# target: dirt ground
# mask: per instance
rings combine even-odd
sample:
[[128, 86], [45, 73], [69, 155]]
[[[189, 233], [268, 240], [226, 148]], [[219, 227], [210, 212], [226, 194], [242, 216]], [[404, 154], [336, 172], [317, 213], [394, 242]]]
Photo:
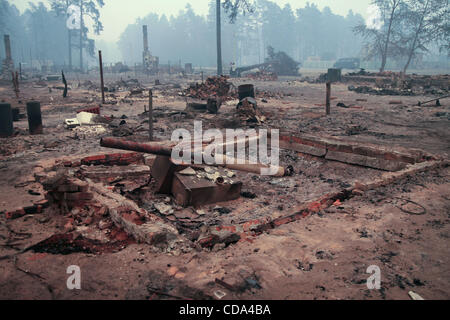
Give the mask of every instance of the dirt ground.
[[[450, 170], [446, 165], [399, 179], [388, 185], [371, 190], [298, 221], [283, 225], [253, 238], [245, 239], [224, 248], [197, 250], [187, 253], [168, 254], [155, 251], [150, 245], [132, 242], [104, 254], [82, 253], [60, 255], [27, 251], [12, 258], [0, 259], [0, 299], [217, 299], [222, 292], [226, 299], [410, 299], [407, 292], [412, 291], [427, 299], [450, 299], [450, 252], [448, 245], [450, 234]], [[349, 82], [333, 84], [331, 116], [325, 116], [325, 84], [311, 84], [292, 77], [284, 77], [276, 81], [250, 81], [256, 86], [258, 106], [268, 119], [258, 127], [287, 129], [300, 134], [340, 138], [350, 141], [387, 146], [420, 149], [447, 161], [450, 150], [449, 119], [449, 99], [440, 100], [442, 106], [417, 106], [418, 101], [429, 100], [431, 96], [376, 96], [348, 91]], [[39, 87], [34, 80], [21, 83], [20, 99], [16, 99], [10, 85], [5, 83], [0, 86], [0, 101], [6, 101], [26, 114], [25, 103], [31, 100], [41, 101], [44, 129], [44, 135], [28, 135], [26, 118], [14, 123], [16, 130], [15, 137], [0, 139], [0, 213], [24, 207], [43, 197], [41, 188], [31, 177], [33, 169], [42, 160], [69, 157], [78, 157], [114, 151], [100, 147], [100, 137], [111, 136], [111, 129], [66, 129], [64, 119], [76, 117], [76, 111], [88, 107], [96, 107], [101, 101], [100, 92], [81, 83], [88, 79], [97, 84], [96, 75], [80, 77], [68, 75], [70, 97], [63, 99], [59, 81]], [[214, 205], [204, 207], [209, 213], [202, 223], [206, 224], [239, 222], [266, 216], [276, 218], [302, 204], [355, 183], [371, 181], [381, 175], [383, 171], [305, 156], [294, 152], [282, 152], [282, 163], [293, 165], [295, 174], [282, 180], [242, 173], [237, 173], [244, 189], [255, 194], [255, 199], [242, 198], [217, 205], [229, 209], [229, 215], [217, 214]], [[153, 87], [155, 124], [155, 138], [168, 141], [174, 128], [192, 129], [194, 120], [202, 120], [204, 128], [225, 128], [237, 126], [233, 117], [237, 100], [230, 100], [224, 104], [217, 115], [205, 113], [184, 113], [187, 99], [181, 95], [190, 82], [200, 81], [199, 75], [188, 78], [167, 75], [159, 78], [161, 85], [154, 85], [154, 77], [138, 77], [144, 88]], [[61, 231], [64, 226], [64, 217], [50, 208], [40, 214], [28, 215], [12, 221], [0, 214], [0, 257], [13, 254]], [[148, 123], [144, 108], [148, 103], [148, 93], [132, 96], [125, 90], [106, 94], [106, 100], [116, 104], [104, 104], [101, 109], [102, 115], [118, 118], [123, 116], [134, 132], [132, 139], [146, 142]], [[76, 265], [81, 268], [82, 290], [67, 290], [67, 266]], [[381, 268], [381, 290], [368, 290], [366, 282], [370, 275], [366, 271], [372, 264]], [[421, 215], [409, 214], [405, 204], [422, 208]], [[106, 86], [121, 79], [119, 75], [106, 75]], [[4, 242], [12, 233], [17, 239], [13, 246]], [[250, 82], [244, 79], [230, 79], [234, 86]], [[339, 102], [344, 103], [349, 108], [336, 107]], [[125, 81], [135, 75], [121, 75]]]

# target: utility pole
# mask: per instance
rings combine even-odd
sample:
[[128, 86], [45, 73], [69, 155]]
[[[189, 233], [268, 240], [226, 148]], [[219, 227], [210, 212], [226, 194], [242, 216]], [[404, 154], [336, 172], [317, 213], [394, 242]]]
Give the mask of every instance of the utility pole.
[[101, 85], [102, 103], [105, 104], [105, 100], [104, 85], [103, 67], [102, 56], [102, 51], [99, 50], [99, 65]]
[[153, 96], [152, 89], [150, 89], [149, 92], [149, 115], [148, 113], [149, 119], [149, 140], [152, 141], [153, 141]]
[[331, 97], [331, 83], [329, 80], [326, 84], [326, 115], [330, 115], [331, 109], [330, 111], [331, 103], [330, 104]]
[[222, 75], [223, 71], [222, 66], [222, 59], [221, 38], [221, 0], [216, 0], [216, 19], [217, 39], [217, 73], [219, 76]]
[[80, 40], [80, 70], [82, 74], [83, 72], [83, 31], [84, 27], [83, 18], [83, 1], [80, 1]]
[[69, 70], [72, 71], [72, 41], [71, 37], [72, 39], [72, 34], [70, 29], [68, 29], [68, 35], [69, 51]]
[[[69, 54], [69, 70], [72, 71], [72, 33], [70, 28], [68, 28], [68, 36]], [[69, 0], [66, 0], [66, 11], [67, 11], [70, 5], [69, 2]]]

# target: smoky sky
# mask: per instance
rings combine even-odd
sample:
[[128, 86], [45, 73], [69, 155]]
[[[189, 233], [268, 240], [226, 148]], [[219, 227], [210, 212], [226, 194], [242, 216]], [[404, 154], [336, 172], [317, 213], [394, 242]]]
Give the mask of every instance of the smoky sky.
[[[152, 12], [160, 14], [173, 15], [177, 15], [178, 11], [183, 9], [189, 3], [197, 14], [206, 15], [208, 11], [208, 0], [110, 0], [104, 0], [105, 5], [101, 10], [101, 19], [104, 26], [104, 30], [100, 36], [94, 36], [94, 39], [114, 42], [117, 41], [127, 25], [135, 22], [137, 18], [143, 17]], [[275, 0], [271, 0], [281, 6], [289, 3], [294, 10], [305, 6], [307, 2], [316, 4], [321, 10], [328, 5], [335, 14], [346, 15], [350, 9], [364, 17], [367, 17], [367, 9], [370, 4], [371, 0]], [[16, 5], [19, 10], [23, 11], [27, 9], [30, 2], [36, 4], [40, 2], [48, 4], [48, 0], [9, 0], [10, 3]]]

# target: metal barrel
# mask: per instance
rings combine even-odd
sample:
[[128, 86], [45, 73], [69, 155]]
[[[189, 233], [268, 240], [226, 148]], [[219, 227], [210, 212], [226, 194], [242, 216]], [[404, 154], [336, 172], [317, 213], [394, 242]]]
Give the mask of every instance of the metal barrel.
[[27, 103], [27, 111], [29, 127], [29, 133], [33, 135], [38, 134], [42, 134], [43, 132], [42, 120], [40, 102], [33, 101]]
[[0, 137], [7, 137], [12, 136], [14, 132], [13, 125], [13, 118], [11, 106], [12, 105], [3, 103], [1, 104], [0, 105]]
[[255, 98], [255, 93], [254, 86], [251, 84], [249, 84], [239, 85], [238, 90], [239, 100], [241, 100], [247, 97], [250, 97]]

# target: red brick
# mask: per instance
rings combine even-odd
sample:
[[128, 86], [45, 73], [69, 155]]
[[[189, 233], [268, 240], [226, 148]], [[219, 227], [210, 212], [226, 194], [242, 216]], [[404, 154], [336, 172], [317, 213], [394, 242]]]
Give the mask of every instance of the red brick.
[[321, 206], [320, 202], [315, 202], [311, 204], [310, 204], [308, 208], [309, 210], [313, 212], [317, 212], [320, 211], [321, 207]]
[[44, 208], [48, 207], [49, 205], [49, 201], [47, 199], [44, 199], [34, 202], [35, 205], [38, 205], [43, 207]]
[[105, 163], [106, 159], [106, 155], [96, 155], [98, 156], [93, 156], [84, 158], [81, 160], [81, 164], [86, 165], [96, 164], [100, 164]]
[[72, 163], [72, 167], [80, 167], [81, 165], [81, 160], [77, 160], [73, 162]]
[[106, 155], [106, 160], [108, 164], [112, 163], [113, 162], [117, 162], [121, 159], [122, 155], [123, 154], [110, 154]]
[[70, 161], [64, 161], [63, 164], [65, 167], [71, 167], [72, 166], [72, 162]]
[[137, 164], [144, 163], [144, 157], [142, 154], [138, 153], [128, 153], [124, 154], [121, 154], [120, 163], [118, 164], [122, 165]]
[[216, 227], [216, 230], [220, 232], [221, 231], [227, 231], [235, 233], [236, 231], [236, 226], [218, 226], [220, 227]]
[[120, 158], [123, 159], [134, 159], [139, 157], [141, 155], [137, 153], [122, 153], [124, 154], [120, 154]]
[[197, 242], [201, 247], [206, 248], [210, 248], [214, 247], [215, 244], [218, 243], [219, 239], [219, 237], [215, 235], [211, 235], [197, 241]]
[[249, 221], [243, 224], [243, 229], [245, 232], [251, 230], [249, 229], [253, 226], [258, 226], [262, 224], [262, 222], [258, 220], [252, 220], [254, 221]]
[[141, 217], [135, 212], [130, 212], [132, 213], [123, 213], [122, 215], [123, 219], [133, 223], [137, 225], [141, 225], [145, 222], [143, 222]]
[[117, 232], [114, 235], [115, 240], [120, 241], [126, 241], [129, 237], [127, 233], [125, 231], [121, 230]]
[[24, 209], [22, 208], [14, 211], [6, 212], [5, 215], [6, 219], [16, 219], [21, 217], [25, 215], [26, 214]]
[[294, 220], [295, 221], [303, 219], [308, 216], [309, 216], [310, 212], [308, 210], [304, 210], [302, 211], [297, 213], [293, 216]]
[[273, 221], [273, 224], [276, 226], [280, 226], [286, 224], [287, 224], [294, 221], [293, 217], [291, 216], [287, 216], [289, 217], [285, 217], [279, 218]]

